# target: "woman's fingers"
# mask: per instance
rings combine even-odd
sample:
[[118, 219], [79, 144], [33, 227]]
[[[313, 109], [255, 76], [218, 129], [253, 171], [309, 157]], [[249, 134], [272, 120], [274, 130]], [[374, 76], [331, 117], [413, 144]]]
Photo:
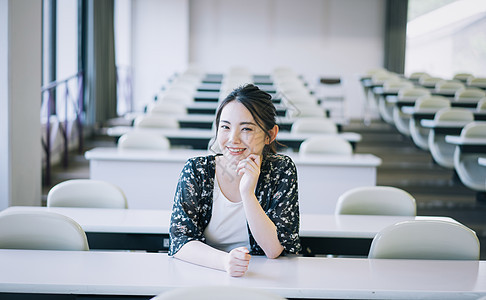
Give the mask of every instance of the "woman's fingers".
[[245, 247], [239, 247], [241, 248], [236, 248], [232, 250], [228, 253], [228, 259], [226, 269], [229, 275], [237, 277], [239, 276], [243, 276], [248, 269], [249, 262], [251, 257], [247, 248]]

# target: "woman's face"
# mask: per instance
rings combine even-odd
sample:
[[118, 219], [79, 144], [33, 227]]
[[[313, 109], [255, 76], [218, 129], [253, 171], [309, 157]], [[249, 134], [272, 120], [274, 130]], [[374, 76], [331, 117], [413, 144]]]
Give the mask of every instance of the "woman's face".
[[244, 105], [236, 101], [230, 101], [222, 110], [218, 127], [217, 143], [222, 151], [224, 157], [231, 162], [236, 163], [252, 154], [262, 155], [263, 150], [266, 141], [268, 144], [268, 138], [263, 130], [258, 125], [249, 111]]

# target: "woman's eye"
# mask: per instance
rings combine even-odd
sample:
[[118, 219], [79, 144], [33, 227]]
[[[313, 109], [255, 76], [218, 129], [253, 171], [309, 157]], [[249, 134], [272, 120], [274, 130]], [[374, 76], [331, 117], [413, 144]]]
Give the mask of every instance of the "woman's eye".
[[252, 128], [244, 127], [246, 128], [242, 128], [242, 131], [252, 131]]
[[226, 125], [221, 125], [220, 128], [223, 129], [228, 129], [230, 128]]

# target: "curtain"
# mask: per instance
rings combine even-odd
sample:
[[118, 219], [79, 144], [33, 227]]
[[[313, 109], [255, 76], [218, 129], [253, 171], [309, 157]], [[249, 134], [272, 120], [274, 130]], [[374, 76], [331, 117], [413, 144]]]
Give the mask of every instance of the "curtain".
[[85, 87], [86, 123], [92, 125], [96, 128], [102, 127], [104, 123], [109, 119], [117, 116], [116, 79], [115, 51], [114, 38], [114, 0], [86, 0], [86, 31], [85, 52]]
[[405, 64], [406, 35], [408, 4], [408, 0], [387, 0], [386, 5], [385, 39], [385, 60], [384, 65], [387, 70], [401, 74], [404, 74]]

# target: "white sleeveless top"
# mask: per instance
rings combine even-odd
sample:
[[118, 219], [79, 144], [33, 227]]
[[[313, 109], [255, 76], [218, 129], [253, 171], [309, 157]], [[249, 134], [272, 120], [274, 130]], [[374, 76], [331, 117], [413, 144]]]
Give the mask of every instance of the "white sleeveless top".
[[215, 248], [228, 252], [235, 248], [243, 246], [250, 248], [249, 243], [249, 237], [246, 217], [242, 201], [237, 203], [231, 202], [221, 192], [216, 176], [214, 182], [213, 202], [212, 209], [212, 215], [210, 221], [205, 229], [204, 234], [207, 244]]

